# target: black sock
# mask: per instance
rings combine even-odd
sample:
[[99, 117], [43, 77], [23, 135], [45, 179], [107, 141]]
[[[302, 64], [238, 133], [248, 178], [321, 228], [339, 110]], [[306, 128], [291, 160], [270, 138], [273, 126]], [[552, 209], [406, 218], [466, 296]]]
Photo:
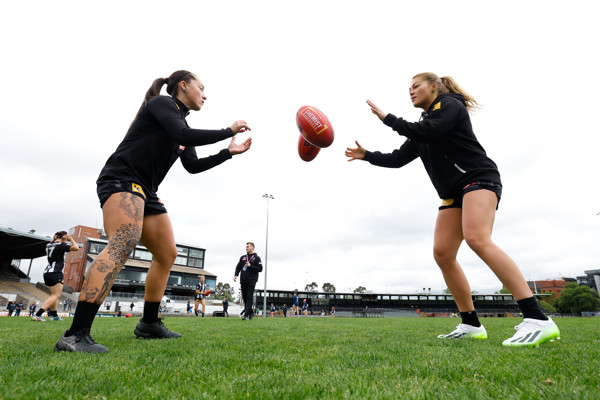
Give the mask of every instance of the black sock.
[[69, 336], [84, 329], [90, 329], [97, 312], [100, 307], [100, 305], [95, 304], [82, 301], [78, 301], [77, 304], [72, 324], [67, 333], [66, 336]]
[[148, 324], [158, 321], [158, 311], [160, 306], [160, 302], [151, 302], [145, 301], [144, 306], [142, 321]]
[[57, 316], [57, 312], [50, 309], [48, 311], [48, 316], [51, 317]]
[[36, 313], [35, 315], [39, 317], [43, 316], [41, 315], [46, 311], [42, 308], [40, 308]]
[[525, 299], [518, 300], [517, 303], [519, 306], [523, 315], [523, 318], [527, 318], [541, 320], [548, 320], [547, 316], [543, 314], [541, 309], [537, 300], [533, 296]]
[[462, 323], [470, 325], [476, 327], [480, 327], [481, 325], [477, 316], [477, 315], [476, 311], [472, 311], [468, 312], [461, 312], [460, 314], [462, 319]]

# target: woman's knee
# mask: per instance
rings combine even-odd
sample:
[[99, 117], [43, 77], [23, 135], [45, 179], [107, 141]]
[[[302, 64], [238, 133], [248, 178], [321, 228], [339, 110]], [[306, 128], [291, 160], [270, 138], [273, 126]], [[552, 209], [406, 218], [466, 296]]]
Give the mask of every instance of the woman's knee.
[[178, 252], [176, 247], [174, 244], [171, 246], [164, 246], [158, 249], [156, 249], [153, 253], [154, 260], [158, 263], [162, 265], [172, 266], [177, 258]]
[[478, 231], [465, 232], [465, 241], [470, 248], [477, 253], [481, 252], [488, 246], [492, 243], [490, 235], [486, 233]]
[[433, 251], [434, 259], [439, 267], [442, 269], [446, 268], [452, 265], [456, 260], [457, 252], [452, 249], [448, 248], [444, 246], [439, 246], [435, 245]]

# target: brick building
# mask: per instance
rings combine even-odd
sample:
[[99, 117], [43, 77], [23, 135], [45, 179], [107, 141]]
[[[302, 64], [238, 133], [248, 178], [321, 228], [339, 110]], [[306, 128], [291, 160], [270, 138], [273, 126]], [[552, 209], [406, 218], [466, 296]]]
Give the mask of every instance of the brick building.
[[[205, 276], [207, 285], [214, 293], [217, 276], [204, 269], [205, 254], [206, 250], [196, 246], [176, 243], [178, 255], [171, 270], [165, 293], [166, 296], [193, 296], [200, 274]], [[70, 229], [69, 233], [80, 246], [79, 251], [67, 253], [65, 261], [64, 278], [65, 289], [79, 292], [83, 283], [85, 273], [93, 261], [106, 246], [108, 241], [102, 230], [79, 225]], [[137, 293], [141, 295], [144, 291], [145, 281], [148, 270], [152, 261], [152, 255], [143, 245], [138, 244], [119, 273], [112, 288], [113, 296], [117, 293]]]
[[556, 298], [560, 297], [560, 292], [564, 289], [567, 284], [567, 280], [564, 278], [560, 279], [551, 280], [529, 281], [527, 282], [529, 287], [534, 294], [555, 294]]

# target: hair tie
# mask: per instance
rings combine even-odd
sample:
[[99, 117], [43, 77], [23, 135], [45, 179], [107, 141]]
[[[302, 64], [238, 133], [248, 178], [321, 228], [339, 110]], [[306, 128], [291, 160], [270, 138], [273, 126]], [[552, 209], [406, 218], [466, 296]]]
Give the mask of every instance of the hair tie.
[[164, 80], [164, 84], [168, 85], [168, 78], [165, 78]]

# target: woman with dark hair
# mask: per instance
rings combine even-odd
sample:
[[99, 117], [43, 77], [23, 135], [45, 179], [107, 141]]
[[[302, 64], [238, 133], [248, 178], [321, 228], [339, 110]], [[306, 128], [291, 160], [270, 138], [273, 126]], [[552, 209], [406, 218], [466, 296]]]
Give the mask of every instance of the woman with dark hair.
[[[72, 325], [62, 336], [55, 346], [56, 351], [107, 352], [107, 348], [95, 342], [89, 334], [96, 313], [109, 291], [118, 274], [139, 241], [154, 255], [146, 277], [143, 316], [134, 331], [136, 337], [151, 338], [174, 338], [182, 335], [167, 329], [157, 315], [172, 265], [178, 255], [172, 227], [166, 208], [157, 196], [158, 187], [178, 158], [189, 173], [200, 173], [216, 166], [238, 154], [246, 152], [251, 146], [251, 138], [238, 145], [233, 137], [238, 133], [251, 130], [244, 120], [235, 121], [229, 128], [217, 130], [190, 129], [185, 118], [191, 110], [199, 111], [207, 98], [204, 93], [204, 85], [198, 77], [189, 71], [179, 70], [165, 78], [156, 79], [146, 94], [144, 101], [123, 140], [107, 161], [97, 181], [97, 192], [103, 212], [105, 231], [108, 237], [107, 247], [99, 254], [87, 271], [80, 294]], [[227, 148], [214, 155], [204, 158], [197, 158], [195, 146], [211, 144], [228, 138], [232, 138]], [[165, 84], [168, 96], [158, 95]]]
[[399, 149], [387, 154], [367, 151], [356, 141], [357, 148], [348, 148], [345, 153], [349, 160], [363, 159], [376, 166], [399, 168], [418, 158], [422, 161], [428, 174], [442, 201], [438, 214], [434, 236], [434, 257], [461, 314], [462, 321], [452, 333], [437, 336], [446, 339], [487, 339], [487, 333], [476, 314], [468, 281], [457, 260], [457, 253], [463, 240], [485, 262], [514, 297], [522, 312], [524, 319], [513, 336], [502, 343], [506, 346], [535, 346], [558, 337], [559, 331], [555, 323], [542, 312], [523, 275], [514, 261], [499, 247], [491, 239], [493, 225], [502, 190], [500, 176], [496, 164], [489, 158], [473, 133], [469, 113], [479, 104], [450, 77], [439, 77], [432, 73], [421, 73], [413, 77], [409, 91], [413, 106], [424, 110], [421, 120], [415, 123], [408, 122], [391, 114], [386, 114], [371, 101], [367, 101], [371, 111], [386, 125], [407, 138]]
[[65, 264], [65, 258], [67, 252], [80, 250], [77, 244], [65, 231], [55, 232], [52, 242], [46, 245], [46, 251], [48, 263], [43, 273], [44, 282], [50, 289], [51, 294], [32, 318], [35, 321], [45, 321], [42, 315], [46, 310], [50, 319], [57, 320], [63, 320], [57, 315], [58, 302], [63, 290], [63, 271]]

